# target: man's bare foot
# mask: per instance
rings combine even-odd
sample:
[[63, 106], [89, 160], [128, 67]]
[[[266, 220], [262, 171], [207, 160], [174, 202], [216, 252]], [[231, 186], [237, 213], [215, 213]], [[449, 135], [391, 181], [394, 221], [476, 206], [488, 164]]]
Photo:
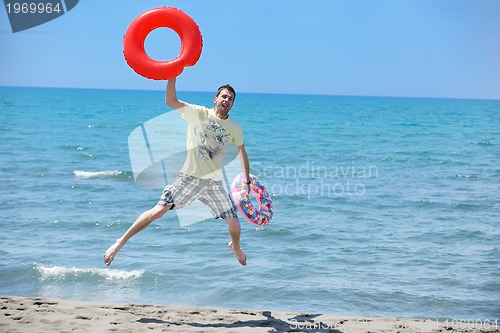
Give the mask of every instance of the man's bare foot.
[[235, 254], [239, 262], [244, 266], [246, 266], [247, 265], [246, 260], [246, 254], [240, 247], [237, 252], [234, 248], [233, 242], [231, 240], [228, 244], [228, 246]]
[[108, 248], [104, 255], [104, 262], [106, 266], [109, 266], [114, 259], [118, 252], [119, 252], [123, 245], [121, 245], [118, 241]]

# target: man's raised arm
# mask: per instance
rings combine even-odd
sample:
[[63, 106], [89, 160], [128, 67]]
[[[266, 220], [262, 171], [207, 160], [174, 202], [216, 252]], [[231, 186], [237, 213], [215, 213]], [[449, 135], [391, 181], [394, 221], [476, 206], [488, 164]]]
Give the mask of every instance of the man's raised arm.
[[167, 84], [166, 91], [166, 98], [165, 103], [172, 108], [177, 110], [180, 111], [180, 109], [186, 105], [186, 103], [177, 99], [176, 88], [175, 83], [176, 85], [176, 78], [171, 78], [173, 79], [169, 79]]

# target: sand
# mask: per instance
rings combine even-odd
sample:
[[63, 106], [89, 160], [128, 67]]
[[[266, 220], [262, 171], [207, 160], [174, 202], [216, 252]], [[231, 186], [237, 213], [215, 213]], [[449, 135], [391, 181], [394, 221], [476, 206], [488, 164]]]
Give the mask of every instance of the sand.
[[110, 332], [257, 332], [329, 332], [333, 333], [384, 332], [478, 332], [499, 332], [500, 327], [487, 323], [447, 322], [437, 322], [433, 320], [345, 317], [326, 314], [309, 314], [254, 310], [187, 307], [160, 305], [133, 304], [105, 302], [89, 302], [29, 297], [0, 296], [0, 332]]

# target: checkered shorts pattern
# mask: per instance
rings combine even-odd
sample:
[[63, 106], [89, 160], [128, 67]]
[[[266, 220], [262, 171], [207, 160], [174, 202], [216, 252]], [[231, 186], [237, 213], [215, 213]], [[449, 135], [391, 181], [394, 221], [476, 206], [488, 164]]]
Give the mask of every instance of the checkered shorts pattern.
[[175, 181], [164, 188], [163, 192], [158, 204], [165, 206], [171, 204], [173, 205], [172, 209], [177, 209], [185, 207], [195, 200], [198, 199], [208, 207], [215, 218], [237, 218], [237, 211], [232, 199], [225, 189], [223, 185], [222, 181], [207, 180], [190, 176], [182, 173], [179, 173]]

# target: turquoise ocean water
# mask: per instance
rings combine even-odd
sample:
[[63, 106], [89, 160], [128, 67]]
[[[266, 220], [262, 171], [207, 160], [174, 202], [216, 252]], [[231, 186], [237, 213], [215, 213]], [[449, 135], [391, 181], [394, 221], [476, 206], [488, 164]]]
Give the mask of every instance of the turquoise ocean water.
[[[0, 294], [98, 301], [149, 303], [358, 315], [493, 320], [500, 319], [500, 101], [320, 96], [239, 94], [231, 114], [243, 128], [253, 174], [260, 176], [274, 197], [275, 215], [269, 227], [257, 228], [242, 219], [242, 244], [248, 255], [248, 267], [241, 267], [226, 246], [229, 238], [224, 221], [209, 220], [182, 228], [171, 212], [132, 239], [108, 269], [102, 263], [102, 254], [131, 224], [138, 214], [156, 204], [162, 190], [141, 189], [134, 181], [128, 150], [128, 135], [141, 124], [170, 110], [163, 104], [164, 92], [60, 89], [0, 88], [0, 224]], [[197, 104], [212, 105], [213, 94], [180, 92], [179, 98]]]

